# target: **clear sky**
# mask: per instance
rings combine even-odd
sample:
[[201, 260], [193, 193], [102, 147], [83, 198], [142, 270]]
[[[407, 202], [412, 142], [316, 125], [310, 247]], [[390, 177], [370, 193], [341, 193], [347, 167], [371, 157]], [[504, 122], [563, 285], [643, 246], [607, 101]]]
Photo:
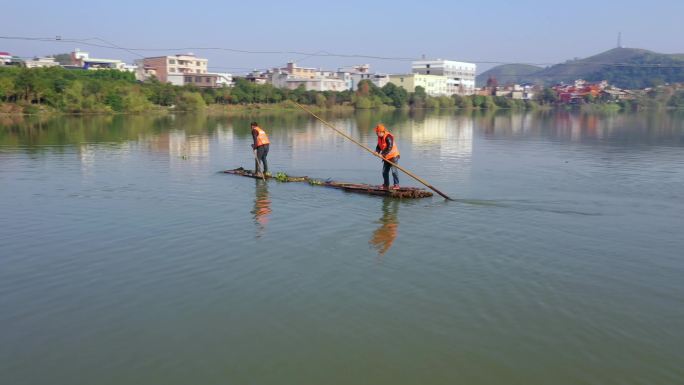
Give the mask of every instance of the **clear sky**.
[[[427, 57], [479, 62], [478, 71], [491, 67], [487, 62], [555, 63], [578, 57], [585, 57], [616, 47], [618, 31], [622, 32], [624, 46], [648, 49], [665, 53], [684, 53], [684, 0], [621, 1], [575, 0], [570, 2], [526, 0], [454, 1], [266, 1], [134, 1], [124, 0], [100, 3], [91, 1], [3, 1], [0, 7], [0, 36], [50, 37], [59, 35], [65, 38], [100, 38], [124, 48], [224, 47], [243, 50], [319, 52], [395, 57]], [[354, 58], [314, 57], [292, 54], [252, 54], [194, 49], [195, 54], [208, 58], [210, 67], [223, 72], [244, 73], [246, 68], [265, 68], [283, 64], [289, 60], [299, 61], [300, 65], [333, 69], [344, 65], [368, 63], [379, 72], [410, 72], [410, 63], [403, 61]], [[0, 39], [0, 50], [24, 57], [72, 51], [76, 46], [96, 57], [120, 58], [130, 62], [138, 57], [126, 51], [71, 43], [22, 41]], [[139, 51], [140, 55], [149, 56], [180, 53], [172, 51]], [[105, 44], [97, 40], [88, 41], [97, 44]]]

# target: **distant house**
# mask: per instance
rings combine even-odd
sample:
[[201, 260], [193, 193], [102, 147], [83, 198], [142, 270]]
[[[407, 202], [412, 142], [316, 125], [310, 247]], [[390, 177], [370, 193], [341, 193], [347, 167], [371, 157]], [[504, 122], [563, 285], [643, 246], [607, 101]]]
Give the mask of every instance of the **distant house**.
[[12, 55], [8, 52], [0, 52], [0, 65], [10, 65], [12, 61]]
[[325, 91], [343, 91], [349, 89], [348, 82], [341, 78], [326, 76], [302, 77], [295, 76], [287, 73], [278, 71], [273, 73], [271, 77], [271, 83], [276, 87], [294, 90], [303, 85], [306, 90]]
[[265, 75], [270, 76], [270, 83], [277, 88], [295, 89], [302, 86], [307, 90], [324, 91], [342, 91], [350, 89], [352, 86], [351, 74], [344, 72], [327, 71], [319, 70], [314, 68], [300, 67], [293, 62], [289, 62], [284, 68], [274, 68]]
[[208, 76], [208, 59], [204, 58], [200, 58], [191, 53], [179, 54], [171, 56], [149, 57], [142, 60], [144, 71], [151, 72], [153, 71], [158, 80], [163, 83], [171, 83], [176, 85], [193, 84], [202, 87], [216, 87], [217, 75]]
[[96, 58], [90, 57], [89, 53], [78, 49], [77, 49], [71, 53], [71, 65], [80, 68], [88, 70], [103, 69], [108, 69], [127, 70], [126, 65], [122, 60], [116, 59], [112, 59]]
[[415, 92], [416, 87], [420, 86], [424, 89], [427, 95], [434, 96], [445, 96], [449, 95], [447, 88], [447, 77], [438, 75], [429, 75], [414, 73], [409, 74], [391, 75], [389, 77], [389, 82], [394, 84], [399, 87], [403, 87], [407, 92]]
[[560, 84], [552, 87], [557, 94], [559, 102], [567, 104], [576, 104], [583, 103], [588, 97], [597, 98], [606, 87], [608, 87], [608, 83], [604, 81], [597, 83], [590, 83], [578, 78], [573, 85]]
[[52, 57], [36, 57], [35, 59], [29, 60], [24, 61], [24, 66], [28, 68], [33, 68], [50, 67], [59, 66], [59, 63]]
[[616, 101], [625, 100], [629, 100], [634, 99], [635, 95], [631, 92], [617, 88], [607, 88], [602, 90], [601, 89], [600, 97], [605, 100]]
[[152, 77], [156, 77], [156, 71], [153, 67], [145, 65], [143, 59], [139, 59], [135, 61], [135, 74], [136, 80], [140, 81], [140, 82], [151, 79]]
[[412, 72], [416, 74], [443, 76], [447, 78], [446, 87], [446, 95], [452, 95], [456, 94], [463, 95], [470, 95], [475, 93], [475, 84], [476, 64], [449, 60], [437, 59], [435, 60], [422, 60], [412, 62]]
[[269, 72], [265, 73], [261, 72], [257, 70], [254, 70], [246, 76], [245, 77], [246, 80], [252, 83], [259, 84], [265, 84], [269, 83], [270, 79]]
[[363, 80], [369, 81], [376, 86], [380, 88], [390, 82], [389, 75], [385, 74], [370, 72], [370, 64], [364, 64], [362, 65], [355, 65], [355, 66], [339, 68], [337, 73], [339, 77], [347, 79], [350, 83], [348, 89], [357, 91], [359, 83]]
[[217, 76], [217, 78], [216, 83], [217, 87], [231, 87], [233, 84], [233, 78], [232, 74], [228, 73], [212, 73], [212, 74]]

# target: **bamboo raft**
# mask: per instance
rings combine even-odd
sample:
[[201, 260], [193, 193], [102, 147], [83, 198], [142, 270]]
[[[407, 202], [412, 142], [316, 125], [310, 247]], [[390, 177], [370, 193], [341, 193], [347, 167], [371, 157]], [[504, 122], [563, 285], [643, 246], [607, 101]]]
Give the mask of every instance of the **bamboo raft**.
[[[267, 180], [274, 179], [281, 182], [305, 182], [315, 186], [320, 186], [339, 189], [349, 192], [356, 193], [395, 198], [413, 199], [431, 197], [433, 193], [422, 188], [410, 187], [402, 187], [398, 189], [386, 189], [381, 186], [355, 183], [340, 182], [329, 180], [322, 180], [306, 177], [308, 176], [292, 176], [282, 173], [277, 173], [274, 175], [267, 174], [263, 176]], [[221, 171], [225, 173], [257, 179], [262, 179], [262, 177], [256, 175], [254, 171], [240, 167], [236, 169]]]

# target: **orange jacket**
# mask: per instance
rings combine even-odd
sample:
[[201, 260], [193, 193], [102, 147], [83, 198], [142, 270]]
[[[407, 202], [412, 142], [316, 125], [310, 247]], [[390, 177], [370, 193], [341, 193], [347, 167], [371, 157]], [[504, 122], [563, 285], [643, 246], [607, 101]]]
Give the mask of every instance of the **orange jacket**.
[[390, 160], [400, 155], [396, 142], [393, 135], [389, 131], [385, 131], [385, 133], [382, 137], [378, 137], [378, 147], [381, 153], [386, 150], [387, 146], [387, 142], [386, 140], [388, 136], [392, 139], [392, 147], [389, 151], [384, 157], [385, 159]]
[[253, 128], [257, 133], [255, 147], [258, 147], [270, 143], [269, 139], [265, 131], [260, 128], [260, 127], [257, 126]]

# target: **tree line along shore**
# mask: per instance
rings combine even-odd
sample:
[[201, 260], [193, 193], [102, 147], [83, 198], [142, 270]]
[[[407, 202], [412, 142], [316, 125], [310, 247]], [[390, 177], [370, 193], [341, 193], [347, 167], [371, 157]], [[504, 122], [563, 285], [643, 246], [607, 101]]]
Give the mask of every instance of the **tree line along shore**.
[[[501, 109], [528, 110], [556, 108], [560, 106], [554, 93], [549, 89], [538, 92], [533, 100], [521, 100], [504, 97], [476, 95], [428, 96], [420, 86], [414, 92], [408, 92], [403, 88], [390, 83], [381, 88], [368, 81], [362, 81], [356, 91], [307, 91], [303, 86], [293, 90], [276, 88], [268, 84], [256, 84], [243, 79], [237, 79], [233, 87], [215, 88], [199, 88], [192, 86], [178, 86], [153, 80], [139, 83], [132, 73], [115, 70], [77, 71], [56, 67], [46, 68], [0, 68], [0, 113], [12, 114], [63, 113], [137, 113], [153, 111], [239, 111], [245, 109], [263, 108], [288, 110], [296, 109], [295, 102], [321, 109], [380, 109], [384, 108], [437, 109]], [[656, 90], [634, 100], [618, 101], [588, 100], [580, 107], [598, 110], [635, 110], [643, 108], [684, 108], [684, 91], [668, 92]]]

